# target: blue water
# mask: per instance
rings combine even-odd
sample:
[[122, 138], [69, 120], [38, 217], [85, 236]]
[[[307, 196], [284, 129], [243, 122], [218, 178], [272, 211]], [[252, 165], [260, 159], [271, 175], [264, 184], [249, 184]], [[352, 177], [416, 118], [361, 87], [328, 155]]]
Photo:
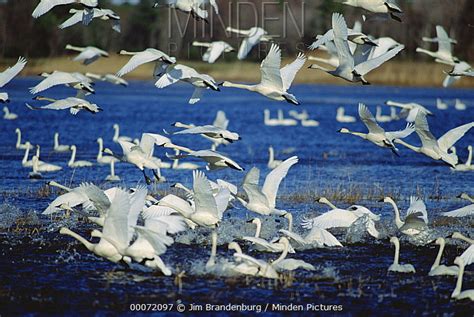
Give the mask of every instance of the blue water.
[[[402, 210], [407, 208], [410, 194], [425, 198], [430, 218], [436, 221], [438, 213], [467, 205], [455, 196], [464, 191], [472, 193], [474, 172], [452, 172], [449, 167], [400, 146], [400, 157], [358, 138], [336, 132], [341, 127], [364, 132], [366, 127], [360, 122], [345, 124], [335, 122], [336, 107], [345, 106], [347, 114], [357, 116], [357, 104], [364, 101], [375, 114], [375, 106], [390, 100], [422, 103], [436, 115], [428, 119], [432, 133], [438, 137], [450, 129], [474, 120], [474, 90], [458, 89], [299, 85], [291, 89], [302, 105], [298, 107], [265, 99], [257, 94], [233, 89], [207, 92], [201, 102], [195, 105], [186, 104], [193, 90], [185, 84], [158, 91], [151, 82], [134, 81], [126, 88], [98, 82], [95, 87], [97, 94], [89, 98], [105, 110], [95, 115], [83, 112], [74, 117], [69, 112], [31, 111], [24, 106], [25, 102], [37, 104], [27, 92], [39, 79], [19, 79], [7, 88], [12, 102], [7, 106], [20, 117], [13, 121], [2, 120], [0, 127], [0, 225], [9, 212], [28, 216], [26, 223], [0, 226], [0, 312], [82, 312], [101, 311], [129, 312], [130, 303], [231, 303], [314, 303], [344, 305], [343, 315], [367, 313], [401, 314], [466, 313], [473, 306], [448, 299], [456, 281], [452, 278], [428, 278], [427, 274], [437, 251], [434, 245], [415, 247], [402, 240], [401, 262], [411, 262], [417, 268], [417, 274], [405, 276], [386, 273], [394, 252], [387, 239], [380, 241], [367, 239], [355, 244], [345, 243], [342, 250], [315, 250], [298, 253], [292, 257], [303, 259], [319, 267], [316, 272], [297, 272], [291, 285], [270, 286], [263, 279], [227, 278], [193, 273], [193, 267], [204, 264], [209, 253], [208, 231], [200, 231], [192, 238], [200, 243], [189, 245], [184, 242], [190, 237], [177, 241], [162, 258], [170, 267], [186, 271], [181, 292], [175, 285], [174, 278], [135, 270], [107, 262], [89, 254], [83, 246], [58, 234], [58, 228], [65, 223], [87, 237], [92, 226], [73, 220], [51, 220], [38, 215], [57, 194], [39, 195], [38, 191], [49, 179], [73, 186], [89, 180], [106, 188], [114, 185], [102, 182], [109, 173], [109, 166], [74, 169], [67, 168], [68, 154], [52, 153], [54, 132], [60, 132], [60, 144], [77, 144], [77, 159], [94, 161], [98, 149], [96, 138], [103, 137], [106, 147], [120, 153], [120, 147], [112, 141], [114, 123], [120, 124], [121, 134], [138, 139], [143, 132], [162, 133], [163, 128], [172, 132], [171, 124], [176, 121], [198, 124], [211, 124], [218, 110], [224, 110], [230, 122], [229, 129], [240, 133], [242, 140], [218, 150], [226, 153], [248, 171], [253, 165], [261, 168], [263, 176], [267, 173], [268, 145], [274, 145], [277, 160], [298, 154], [299, 163], [292, 168], [280, 188], [281, 198], [277, 205], [296, 214], [295, 229], [299, 230], [298, 219], [325, 211], [325, 207], [313, 202], [314, 197], [339, 193], [338, 205], [347, 206], [355, 199], [383, 216], [385, 226], [393, 228], [391, 207], [376, 201], [387, 194], [393, 194]], [[41, 145], [43, 161], [63, 166], [63, 171], [45, 174], [43, 180], [28, 180], [30, 169], [21, 167], [23, 152], [15, 149], [17, 127], [21, 128], [24, 140]], [[235, 227], [251, 236], [254, 228], [244, 222], [253, 216], [238, 205], [228, 212], [220, 233], [219, 257], [232, 258], [225, 243], [241, 235]], [[277, 110], [307, 110], [312, 118], [320, 122], [320, 127], [268, 127], [263, 124], [263, 111], [267, 107], [275, 117]], [[192, 172], [166, 169], [161, 172], [168, 182], [150, 186], [151, 191], [162, 193], [175, 181], [191, 185]], [[141, 172], [127, 164], [117, 164], [116, 171], [125, 187], [144, 182]], [[440, 235], [446, 236], [455, 229], [472, 235], [472, 218], [440, 225]], [[208, 148], [210, 143], [201, 137], [171, 136], [174, 143], [197, 149]], [[207, 173], [210, 179], [221, 178], [240, 185], [244, 174], [233, 169]], [[461, 161], [467, 158], [467, 146], [474, 143], [474, 130], [455, 144]], [[443, 259], [450, 263], [467, 245], [454, 245], [450, 240]], [[58, 87], [45, 92], [45, 96], [61, 98], [75, 94], [70, 88]], [[263, 233], [268, 237], [276, 235], [276, 228], [286, 227], [284, 220], [270, 218], [274, 228]], [[403, 129], [404, 120], [380, 124], [388, 131]], [[438, 97], [450, 103], [450, 110], [437, 110], [434, 103]], [[469, 105], [466, 111], [456, 111], [453, 106], [455, 97]], [[463, 288], [473, 288], [473, 275], [466, 272]], [[39, 234], [11, 229], [23, 226], [40, 229]], [[405, 141], [419, 146], [418, 137], [414, 134]], [[156, 149], [154, 154], [166, 160], [164, 149]], [[283, 153], [289, 148], [295, 149], [291, 155]], [[344, 240], [344, 233], [335, 231], [337, 236]], [[267, 258], [272, 256], [250, 253], [255, 256]], [[384, 106], [384, 114], [390, 110]]]

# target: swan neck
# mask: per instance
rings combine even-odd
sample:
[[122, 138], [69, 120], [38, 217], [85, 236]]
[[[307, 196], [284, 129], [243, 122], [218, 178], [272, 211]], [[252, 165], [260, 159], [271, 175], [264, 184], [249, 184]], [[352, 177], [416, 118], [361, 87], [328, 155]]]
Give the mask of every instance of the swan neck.
[[289, 244], [288, 243], [284, 243], [284, 247], [283, 251], [279, 257], [280, 258], [278, 258], [271, 264], [274, 265], [275, 265], [280, 262], [284, 260], [286, 257], [288, 253]]
[[244, 89], [251, 91], [253, 91], [255, 90], [255, 86], [253, 85], [240, 84], [236, 83], [226, 82], [225, 85], [227, 87], [235, 88]]
[[399, 210], [398, 207], [395, 202], [391, 199], [390, 199], [389, 203], [391, 204], [394, 210], [395, 219], [395, 223], [398, 229], [400, 229], [404, 224], [405, 223], [401, 221], [400, 216]]
[[397, 141], [398, 143], [403, 145], [409, 149], [415, 151], [415, 152], [419, 152], [421, 151], [421, 147], [416, 147], [405, 142], [403, 140], [397, 139]]
[[54, 135], [54, 148], [57, 148], [59, 145], [59, 135], [60, 134], [56, 133]]
[[395, 251], [393, 264], [395, 265], [398, 265], [399, 263], [399, 259], [400, 245], [398, 241], [398, 239], [395, 243], [394, 241]]
[[114, 134], [113, 139], [114, 141], [118, 140], [119, 136], [119, 126], [115, 125], [114, 126]]
[[83, 244], [88, 250], [93, 252], [94, 250], [95, 245], [91, 243], [84, 238], [78, 234], [68, 229], [62, 234], [64, 234], [68, 235], [74, 238]]
[[21, 143], [21, 131], [19, 130], [16, 131], [17, 135], [17, 138], [16, 147], [19, 147]]
[[110, 172], [112, 177], [116, 176], [115, 175], [115, 171], [114, 166], [115, 162], [112, 160], [111, 159], [110, 166]]
[[268, 163], [270, 164], [274, 162], [274, 151], [272, 147], [269, 147], [269, 159]]
[[432, 266], [431, 269], [432, 270], [439, 266], [441, 261], [442, 255], [444, 250], [445, 244], [444, 242], [441, 242], [439, 250], [436, 258], [435, 261]]
[[72, 147], [71, 151], [72, 151], [70, 159], [68, 163], [70, 165], [74, 163], [75, 162], [76, 152], [76, 148], [74, 147]]
[[103, 143], [102, 139], [98, 139], [99, 149], [97, 156], [97, 160], [100, 160], [103, 156], [102, 152], [103, 150]]
[[468, 150], [468, 156], [467, 160], [465, 164], [468, 166], [470, 166], [472, 161], [472, 147], [469, 147]]
[[28, 145], [25, 150], [25, 151], [22, 161], [23, 164], [27, 162], [28, 160], [29, 152], [30, 150]]
[[259, 238], [261, 233], [261, 228], [262, 226], [261, 221], [257, 221], [256, 223], [256, 227], [255, 238]]
[[215, 261], [217, 253], [217, 235], [216, 231], [213, 231], [211, 237], [212, 243], [211, 250], [211, 254], [209, 259], [206, 265], [207, 267], [215, 265]]
[[464, 269], [464, 265], [459, 265], [458, 277], [457, 278], [456, 286], [452, 293], [451, 297], [457, 297], [461, 292], [463, 279]]
[[291, 213], [288, 213], [287, 217], [288, 221], [288, 231], [291, 232], [292, 232], [293, 224], [293, 217]]

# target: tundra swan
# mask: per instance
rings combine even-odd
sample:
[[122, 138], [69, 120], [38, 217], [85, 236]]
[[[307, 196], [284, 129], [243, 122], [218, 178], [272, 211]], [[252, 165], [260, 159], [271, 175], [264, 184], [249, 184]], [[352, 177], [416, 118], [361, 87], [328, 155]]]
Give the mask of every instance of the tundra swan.
[[89, 93], [95, 93], [95, 92], [91, 85], [91, 80], [79, 73], [71, 73], [59, 71], [55, 71], [50, 74], [44, 73], [41, 75], [47, 77], [40, 82], [40, 83], [30, 89], [30, 94], [36, 94], [43, 91], [55, 86], [60, 85], [68, 85], [73, 88], [79, 90], [83, 90]]
[[262, 28], [258, 27], [253, 27], [248, 30], [241, 30], [230, 27], [226, 27], [226, 32], [236, 33], [244, 37], [241, 44], [239, 48], [238, 54], [237, 56], [240, 61], [246, 58], [254, 46], [258, 45], [261, 42], [268, 42], [272, 40], [272, 38], [267, 31]]
[[281, 237], [277, 242], [283, 245], [283, 249], [282, 253], [279, 258], [269, 264], [278, 272], [289, 271], [293, 271], [298, 269], [302, 269], [312, 271], [316, 270], [314, 266], [302, 260], [294, 259], [290, 259], [286, 258], [289, 251], [290, 245], [289, 240], [285, 237]]
[[270, 169], [274, 169], [280, 165], [283, 161], [281, 160], [275, 160], [275, 156], [273, 146], [269, 146], [268, 150], [269, 154], [269, 158], [267, 163], [267, 167]]
[[382, 108], [381, 106], [377, 106], [376, 108], [376, 112], [375, 119], [377, 122], [391, 122], [393, 119], [391, 115], [383, 115], [382, 112]]
[[396, 237], [392, 237], [391, 236], [390, 241], [395, 247], [395, 251], [394, 260], [393, 262], [388, 269], [388, 271], [403, 273], [414, 273], [416, 272], [414, 266], [410, 264], [402, 264], [404, 265], [399, 264], [399, 260], [400, 244], [399, 239]]
[[406, 128], [403, 130], [391, 132], [387, 132], [377, 124], [376, 120], [368, 108], [364, 104], [360, 103], [358, 108], [359, 116], [362, 121], [367, 128], [369, 133], [353, 132], [344, 127], [338, 131], [341, 133], [351, 134], [361, 138], [369, 141], [380, 147], [388, 148], [392, 150], [392, 152], [398, 155], [398, 150], [394, 144], [394, 140], [404, 138], [408, 136], [416, 130], [412, 124], [407, 124]]
[[317, 127], [321, 124], [316, 120], [310, 119], [305, 119], [301, 120], [301, 126], [306, 127]]
[[344, 0], [343, 3], [344, 4], [355, 7], [358, 7], [373, 13], [378, 13], [387, 14], [394, 20], [401, 22], [401, 18], [394, 14], [397, 13], [404, 13], [401, 9], [395, 1], [396, 0]]
[[[59, 26], [59, 29], [64, 29], [80, 23], [86, 22], [86, 26], [94, 19], [99, 19], [105, 21], [111, 20], [112, 24], [112, 29], [119, 33], [121, 32], [120, 17], [113, 11], [109, 9], [93, 8], [91, 13], [87, 11], [89, 10], [84, 10], [70, 9], [69, 12], [71, 16]], [[84, 16], [88, 16], [87, 19], [84, 20]]]
[[214, 10], [217, 15], [219, 12], [216, 0], [156, 0], [154, 6], [155, 8], [161, 6], [167, 6], [176, 10], [186, 13], [188, 13], [198, 21], [203, 20], [207, 21], [209, 14], [207, 10], [200, 8], [204, 5], [210, 3]]
[[[268, 241], [260, 237], [260, 235], [262, 224], [260, 218], [255, 218], [247, 222], [257, 225], [256, 226], [255, 236], [245, 236], [241, 239], [252, 243], [252, 247], [258, 251], [271, 252], [282, 252], [284, 249], [284, 245], [276, 241]], [[292, 220], [289, 223], [289, 230], [291, 230]], [[290, 246], [291, 248], [290, 253], [295, 253], [294, 249]]]
[[0, 103], [8, 103], [10, 102], [8, 93], [0, 93]]
[[450, 266], [440, 265], [440, 263], [443, 252], [445, 245], [445, 239], [441, 237], [435, 241], [436, 244], [440, 246], [439, 251], [435, 260], [435, 261], [431, 267], [430, 271], [428, 275], [430, 276], [445, 275], [452, 275], [457, 276], [459, 270], [457, 266]]
[[[32, 160], [28, 160], [30, 149], [29, 145], [30, 146], [31, 145], [29, 141], [28, 141], [25, 143], [26, 147], [23, 158], [22, 159], [22, 166], [25, 167], [31, 167], [33, 166], [33, 162]], [[33, 156], [38, 156], [39, 159], [39, 149], [37, 146], [36, 154]], [[43, 163], [40, 161], [38, 161], [38, 163]]]
[[[18, 61], [17, 62], [14, 66], [8, 67], [7, 69], [0, 73], [0, 88], [5, 86], [7, 84], [16, 76], [23, 70], [27, 63], [27, 60], [23, 57], [19, 57]], [[0, 96], [0, 101], [3, 102], [9, 102], [9, 97], [7, 93], [1, 93]], [[12, 120], [14, 119], [10, 119], [8, 120]], [[3, 118], [7, 119], [6, 117]]]
[[3, 109], [4, 114], [3, 119], [8, 120], [14, 120], [18, 118], [18, 115], [14, 113], [10, 112], [10, 111], [7, 106], [4, 106]]
[[[348, 40], [355, 44], [363, 45], [364, 44], [368, 44], [374, 46], [378, 46], [372, 39], [372, 38], [364, 34], [357, 30], [352, 29], [348, 29]], [[311, 51], [317, 49], [322, 45], [327, 45], [327, 43], [334, 40], [334, 33], [333, 29], [329, 29], [324, 35], [320, 35], [316, 36], [316, 40], [308, 47]]]
[[195, 41], [191, 44], [194, 46], [201, 47], [206, 47], [207, 49], [202, 58], [203, 61], [212, 64], [222, 55], [225, 53], [227, 53], [235, 51], [235, 49], [225, 41], [215, 41], [210, 43], [206, 43]]
[[451, 168], [452, 170], [459, 171], [470, 171], [474, 170], [474, 166], [471, 165], [472, 159], [472, 146], [470, 145], [467, 147], [468, 151], [468, 157], [465, 163], [456, 164], [455, 166]]
[[238, 133], [232, 132], [226, 129], [221, 128], [211, 125], [205, 125], [203, 126], [198, 126], [190, 127], [180, 131], [172, 133], [175, 134], [197, 134], [205, 136], [213, 140], [224, 140], [231, 143], [235, 141], [242, 140]]
[[412, 103], [403, 103], [392, 101], [388, 100], [390, 101], [386, 101], [386, 105], [393, 107], [397, 107], [402, 109], [400, 113], [402, 116], [406, 117], [406, 121], [409, 122], [414, 122], [418, 113], [419, 112], [420, 112], [426, 115], [433, 115], [433, 113], [426, 108], [419, 104], [411, 102]]
[[115, 161], [111, 160], [109, 164], [110, 166], [110, 174], [106, 176], [105, 181], [113, 182], [118, 181], [122, 180], [121, 179], [118, 175], [115, 174]]
[[160, 68], [162, 63], [172, 64], [176, 63], [176, 58], [170, 56], [159, 50], [152, 48], [148, 48], [143, 51], [139, 52], [130, 52], [125, 50], [121, 50], [119, 54], [132, 56], [128, 62], [117, 72], [117, 76], [121, 77], [128, 73], [132, 71], [136, 68], [146, 63], [152, 62], [156, 62], [155, 71]]
[[431, 133], [426, 117], [423, 113], [419, 112], [416, 117], [415, 124], [415, 130], [422, 143], [422, 147], [416, 147], [398, 139], [393, 142], [401, 144], [414, 151], [425, 155], [435, 160], [441, 160], [453, 167], [458, 163], [458, 158], [456, 154], [447, 152], [449, 148], [450, 148], [470, 130], [474, 126], [474, 122], [468, 123], [450, 130], [438, 139]]
[[260, 174], [260, 170], [258, 168], [254, 167], [248, 172], [244, 179], [242, 186], [248, 197], [247, 196], [248, 202], [238, 196], [237, 198], [242, 204], [246, 208], [251, 211], [264, 215], [276, 214], [283, 215], [287, 212], [276, 209], [276, 198], [279, 186], [284, 177], [286, 176], [290, 168], [298, 162], [298, 156], [293, 156], [283, 162], [266, 176], [264, 184], [262, 188], [258, 186]]
[[285, 118], [282, 110], [280, 108], [277, 112], [277, 116], [279, 123], [279, 125], [284, 126], [294, 126], [298, 125], [298, 122], [296, 120], [289, 118]]
[[456, 110], [466, 110], [466, 104], [461, 101], [461, 100], [457, 98], [456, 100], [455, 98], [455, 106], [454, 106]]
[[184, 158], [189, 156], [198, 158], [207, 162], [206, 169], [211, 170], [218, 170], [226, 168], [234, 169], [239, 171], [243, 171], [244, 169], [234, 161], [225, 155], [215, 151], [211, 150], [203, 150], [195, 151], [185, 148], [181, 147], [180, 150], [188, 153], [168, 157], [172, 159], [180, 158]]
[[[474, 201], [470, 201], [473, 203], [471, 204], [448, 212], [444, 212], [440, 214], [443, 216], [448, 217], [462, 217], [474, 215]], [[464, 194], [458, 197], [463, 197]]]
[[99, 147], [98, 153], [96, 157], [96, 161], [100, 164], [105, 164], [103, 165], [109, 164], [112, 162], [116, 162], [120, 161], [116, 158], [112, 156], [104, 156], [103, 153], [103, 140], [100, 136], [97, 140]]
[[437, 98], [436, 102], [436, 106], [438, 110], [444, 110], [448, 109], [448, 105], [445, 101], [444, 103], [440, 98]]
[[73, 4], [76, 3], [83, 5], [86, 9], [90, 10], [98, 6], [98, 0], [41, 0], [37, 6], [35, 8], [32, 14], [33, 19], [34, 18], [38, 18], [48, 12], [55, 7], [59, 5]]
[[[173, 162], [170, 167], [172, 169], [192, 170], [197, 169], [201, 167], [200, 165], [189, 162], [185, 162], [179, 163], [179, 159], [177, 158], [178, 159], [174, 159]], [[176, 149], [175, 152], [175, 156], [179, 156], [180, 155], [180, 151]]]
[[336, 121], [342, 123], [351, 123], [356, 122], [356, 118], [354, 116], [346, 115], [345, 112], [345, 108], [343, 107], [338, 107], [337, 110], [336, 117]]
[[391, 204], [394, 210], [395, 219], [395, 223], [400, 232], [407, 235], [412, 236], [416, 235], [428, 229], [427, 225], [428, 221], [426, 207], [422, 200], [418, 198], [412, 196], [410, 199], [410, 206], [407, 210], [406, 216], [404, 222], [400, 218], [400, 213], [398, 207], [392, 198], [386, 196], [383, 200], [383, 202]]
[[404, 49], [404, 45], [399, 45], [393, 48], [384, 54], [374, 58], [363, 60], [356, 64], [355, 56], [350, 50], [347, 39], [348, 35], [347, 26], [344, 17], [338, 13], [333, 13], [332, 20], [332, 25], [334, 32], [334, 42], [337, 49], [337, 53], [339, 61], [338, 67], [334, 70], [329, 70], [313, 63], [309, 68], [322, 70], [332, 75], [346, 80], [352, 82], [361, 82], [364, 84], [369, 84], [364, 77], [367, 73], [380, 66], [385, 62], [394, 57], [402, 50]]
[[270, 110], [268, 109], [264, 109], [264, 124], [267, 126], [279, 126], [279, 119], [274, 119], [270, 118]]
[[62, 170], [62, 167], [60, 166], [39, 161], [39, 157], [37, 156], [33, 156], [32, 161], [32, 165], [33, 173], [35, 173], [40, 172], [38, 173], [45, 172], [54, 172]]
[[474, 240], [468, 238], [458, 232], [454, 232], [452, 235], [453, 240], [454, 239], [459, 239], [466, 242], [470, 244], [470, 247], [469, 247], [462, 253], [460, 257], [462, 258], [465, 264], [465, 265], [469, 265], [473, 263], [474, 263]]
[[29, 148], [31, 151], [33, 148], [33, 147], [29, 142], [23, 143], [21, 143], [22, 138], [22, 134], [20, 129], [16, 127], [15, 132], [17, 134], [17, 138], [16, 145], [15, 144], [16, 149], [23, 150]]
[[454, 64], [455, 62], [460, 61], [452, 55], [452, 46], [453, 40], [449, 38], [447, 33], [442, 26], [438, 25], [437, 24], [436, 29], [437, 38], [433, 39], [429, 39], [423, 38], [424, 41], [434, 42], [438, 42], [438, 50], [434, 52], [424, 49], [417, 47], [415, 52], [426, 54], [434, 58], [438, 62], [446, 62]]
[[129, 86], [128, 82], [124, 79], [113, 74], [107, 74], [101, 75], [93, 73], [88, 72], [84, 74], [91, 79], [96, 80], [105, 81], [115, 85], [121, 85], [125, 87]]
[[295, 96], [287, 92], [291, 85], [297, 73], [306, 62], [306, 56], [301, 52], [293, 62], [280, 69], [281, 65], [281, 50], [278, 45], [272, 44], [271, 48], [267, 56], [262, 62], [260, 67], [261, 73], [261, 82], [255, 85], [237, 84], [226, 81], [222, 82], [222, 86], [243, 89], [259, 93], [260, 94], [271, 99], [279, 101], [285, 101], [299, 106], [299, 103]]
[[452, 85], [459, 80], [463, 76], [474, 76], [474, 72], [471, 65], [464, 61], [457, 61], [459, 62], [454, 62], [454, 66], [453, 63], [449, 62], [446, 63], [454, 67], [453, 68], [450, 72], [447, 72], [447, 75], [443, 81], [443, 87], [448, 87]]
[[119, 139], [121, 141], [132, 142], [132, 138], [127, 136], [121, 136], [120, 133], [120, 127], [116, 122], [114, 125], [113, 123], [114, 134], [113, 138], [113, 142], [118, 143]]
[[65, 48], [66, 50], [70, 50], [78, 52], [80, 52], [80, 54], [76, 56], [73, 60], [74, 61], [82, 62], [84, 66], [85, 65], [88, 65], [94, 62], [100, 58], [101, 57], [109, 57], [109, 56], [108, 52], [93, 46], [81, 47], [74, 46], [69, 44], [67, 44]]
[[85, 99], [85, 94], [80, 90], [75, 97], [70, 97], [63, 99], [58, 100], [56, 99], [38, 96], [34, 97], [34, 100], [42, 100], [51, 102], [50, 104], [40, 107], [32, 106], [27, 103], [25, 104], [29, 109], [34, 110], [64, 110], [68, 109], [72, 115], [76, 115], [82, 110], [95, 114], [103, 110], [96, 104], [91, 103]]
[[[244, 261], [240, 258], [235, 257], [236, 261], [233, 267], [231, 267], [231, 270], [239, 274], [255, 276], [258, 273], [259, 269], [257, 265], [256, 265], [252, 262]], [[237, 242], [232, 242], [228, 244], [228, 250], [234, 250], [236, 255], [237, 254], [243, 254], [241, 247], [239, 246]]]
[[76, 157], [76, 153], [77, 149], [76, 145], [71, 145], [71, 147], [70, 148], [72, 153], [71, 154], [70, 160], [68, 162], [68, 166], [72, 168], [90, 167], [91, 166], [94, 164], [90, 162], [83, 160], [76, 161], [75, 159]]
[[464, 273], [465, 263], [461, 257], [457, 257], [454, 262], [457, 266], [458, 264], [459, 269], [456, 286], [451, 295], [451, 298], [453, 298], [457, 300], [470, 299], [468, 300], [474, 301], [474, 289], [467, 290], [461, 291], [462, 287], [462, 282]]
[[56, 132], [54, 134], [54, 140], [53, 151], [56, 152], [60, 153], [61, 152], [66, 152], [70, 151], [70, 146], [68, 145], [61, 145], [59, 142], [59, 134], [60, 133]]

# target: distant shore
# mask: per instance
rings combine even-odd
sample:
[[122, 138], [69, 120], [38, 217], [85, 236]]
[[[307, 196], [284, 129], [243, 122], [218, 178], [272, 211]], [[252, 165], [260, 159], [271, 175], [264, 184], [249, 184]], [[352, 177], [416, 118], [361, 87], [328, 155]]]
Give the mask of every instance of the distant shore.
[[[366, 76], [371, 84], [402, 86], [419, 86], [442, 87], [442, 82], [446, 75], [443, 71], [450, 71], [450, 66], [433, 62], [419, 61], [399, 61], [395, 60], [386, 63]], [[102, 58], [87, 67], [73, 61], [71, 56], [49, 58], [29, 59], [27, 67], [22, 71], [21, 76], [33, 76], [45, 72], [50, 72], [54, 70], [88, 72], [100, 74], [115, 73], [129, 60], [127, 56], [112, 55], [108, 58]], [[209, 74], [219, 82], [224, 80], [248, 82], [256, 82], [260, 79], [259, 63], [244, 61], [229, 62], [225, 61], [219, 61], [214, 64], [209, 64], [197, 61], [183, 61], [179, 62], [195, 68], [200, 72]], [[317, 70], [307, 69], [312, 61], [308, 61], [304, 68], [299, 72], [296, 78], [296, 83], [308, 83], [350, 85], [350, 83]], [[153, 62], [142, 66], [123, 77], [127, 79], [150, 79], [154, 66]], [[474, 88], [474, 79], [464, 77], [451, 87], [458, 88]], [[2, 70], [16, 61], [12, 60], [0, 60], [0, 66]], [[291, 58], [283, 61], [282, 65], [292, 61]]]

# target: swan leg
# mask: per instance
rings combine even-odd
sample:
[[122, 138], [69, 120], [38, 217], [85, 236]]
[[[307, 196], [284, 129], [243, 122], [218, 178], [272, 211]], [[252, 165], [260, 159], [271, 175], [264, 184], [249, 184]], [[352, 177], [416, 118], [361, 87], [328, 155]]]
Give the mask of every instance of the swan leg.
[[152, 183], [151, 179], [147, 176], [145, 171], [143, 168], [142, 172], [144, 176], [145, 180], [148, 186], [149, 185]]
[[161, 174], [160, 176], [154, 168], [152, 171], [157, 181], [160, 182], [161, 178]]

